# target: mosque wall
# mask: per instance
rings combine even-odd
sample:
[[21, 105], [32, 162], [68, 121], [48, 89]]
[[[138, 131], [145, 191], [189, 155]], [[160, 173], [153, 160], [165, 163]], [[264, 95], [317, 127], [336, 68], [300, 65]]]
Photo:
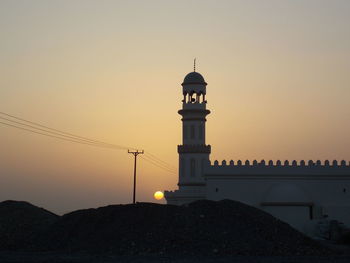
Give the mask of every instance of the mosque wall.
[[317, 165], [306, 165], [302, 162], [293, 167], [273, 164], [269, 165], [255, 163], [254, 166], [247, 163], [244, 165], [226, 165], [225, 162], [220, 165], [216, 162], [215, 164], [206, 166], [205, 174], [206, 182], [206, 199], [213, 200], [232, 199], [261, 209], [288, 223], [299, 230], [305, 233], [310, 233], [314, 229], [316, 224], [327, 217], [330, 220], [337, 220], [345, 224], [350, 227], [350, 167], [346, 164], [334, 166]]
[[195, 64], [194, 71], [186, 75], [182, 84], [182, 92], [183, 96], [182, 107], [178, 112], [182, 117], [182, 145], [178, 145], [179, 161], [179, 181], [177, 190], [163, 192], [168, 204], [181, 205], [203, 199], [217, 200], [230, 199], [254, 206], [263, 210], [288, 223], [302, 232], [313, 235], [312, 231], [319, 221], [332, 220], [337, 220], [344, 223], [350, 228], [350, 163], [343, 161], [327, 161], [323, 162], [319, 161], [266, 161], [231, 161], [227, 163], [226, 161], [210, 163], [209, 158], [211, 151], [211, 146], [205, 143], [206, 135], [205, 131], [206, 117], [211, 112], [206, 109], [206, 83], [202, 75], [195, 71]]

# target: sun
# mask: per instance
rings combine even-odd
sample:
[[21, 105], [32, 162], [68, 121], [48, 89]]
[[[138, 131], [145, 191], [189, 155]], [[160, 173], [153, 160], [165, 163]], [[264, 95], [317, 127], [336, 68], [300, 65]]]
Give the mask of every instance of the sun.
[[154, 198], [157, 200], [161, 200], [164, 196], [163, 192], [159, 191], [156, 191], [154, 194]]

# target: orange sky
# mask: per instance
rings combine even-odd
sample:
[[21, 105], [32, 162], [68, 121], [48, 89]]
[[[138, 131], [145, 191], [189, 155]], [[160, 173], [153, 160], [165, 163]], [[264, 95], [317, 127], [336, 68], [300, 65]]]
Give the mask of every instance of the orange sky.
[[[350, 65], [350, 1], [271, 1], [243, 1], [0, 1], [0, 110], [27, 119], [83, 136], [149, 151], [177, 168], [176, 146], [181, 142], [181, 121], [177, 111], [181, 106], [182, 93], [181, 84], [184, 76], [191, 71], [193, 58], [197, 56], [198, 70], [208, 83], [207, 90], [208, 107], [212, 112], [207, 119], [207, 143], [212, 145], [211, 160], [264, 159], [340, 159], [350, 160], [350, 76], [348, 72]], [[64, 213], [77, 209], [131, 201], [133, 158], [125, 152], [80, 145], [32, 134], [0, 125], [0, 200], [12, 199], [29, 201], [58, 213]], [[166, 172], [140, 159], [138, 179], [138, 201], [154, 201], [153, 194], [156, 190], [176, 189], [177, 176]]]

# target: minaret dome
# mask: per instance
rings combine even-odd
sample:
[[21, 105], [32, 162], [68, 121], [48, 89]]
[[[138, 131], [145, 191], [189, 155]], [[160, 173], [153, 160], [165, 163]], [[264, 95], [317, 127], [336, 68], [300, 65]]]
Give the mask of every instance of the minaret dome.
[[194, 71], [195, 72], [191, 72], [186, 75], [182, 84], [182, 86], [194, 84], [201, 85], [207, 85], [207, 83], [205, 81], [203, 76], [199, 73]]

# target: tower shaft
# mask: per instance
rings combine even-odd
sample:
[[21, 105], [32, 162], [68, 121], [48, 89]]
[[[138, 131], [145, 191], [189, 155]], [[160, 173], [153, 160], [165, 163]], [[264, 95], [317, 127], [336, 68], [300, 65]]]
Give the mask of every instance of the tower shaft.
[[190, 202], [201, 199], [205, 199], [205, 189], [206, 183], [203, 175], [205, 167], [209, 160], [209, 156], [211, 152], [211, 146], [206, 144], [206, 116], [211, 113], [206, 108], [207, 103], [206, 96], [206, 86], [207, 84], [201, 74], [195, 71], [188, 74], [182, 83], [183, 91], [182, 109], [177, 112], [182, 116], [182, 144], [178, 145], [179, 163], [179, 177], [178, 184], [179, 190], [172, 192], [165, 192], [165, 197], [169, 204], [181, 204]]

